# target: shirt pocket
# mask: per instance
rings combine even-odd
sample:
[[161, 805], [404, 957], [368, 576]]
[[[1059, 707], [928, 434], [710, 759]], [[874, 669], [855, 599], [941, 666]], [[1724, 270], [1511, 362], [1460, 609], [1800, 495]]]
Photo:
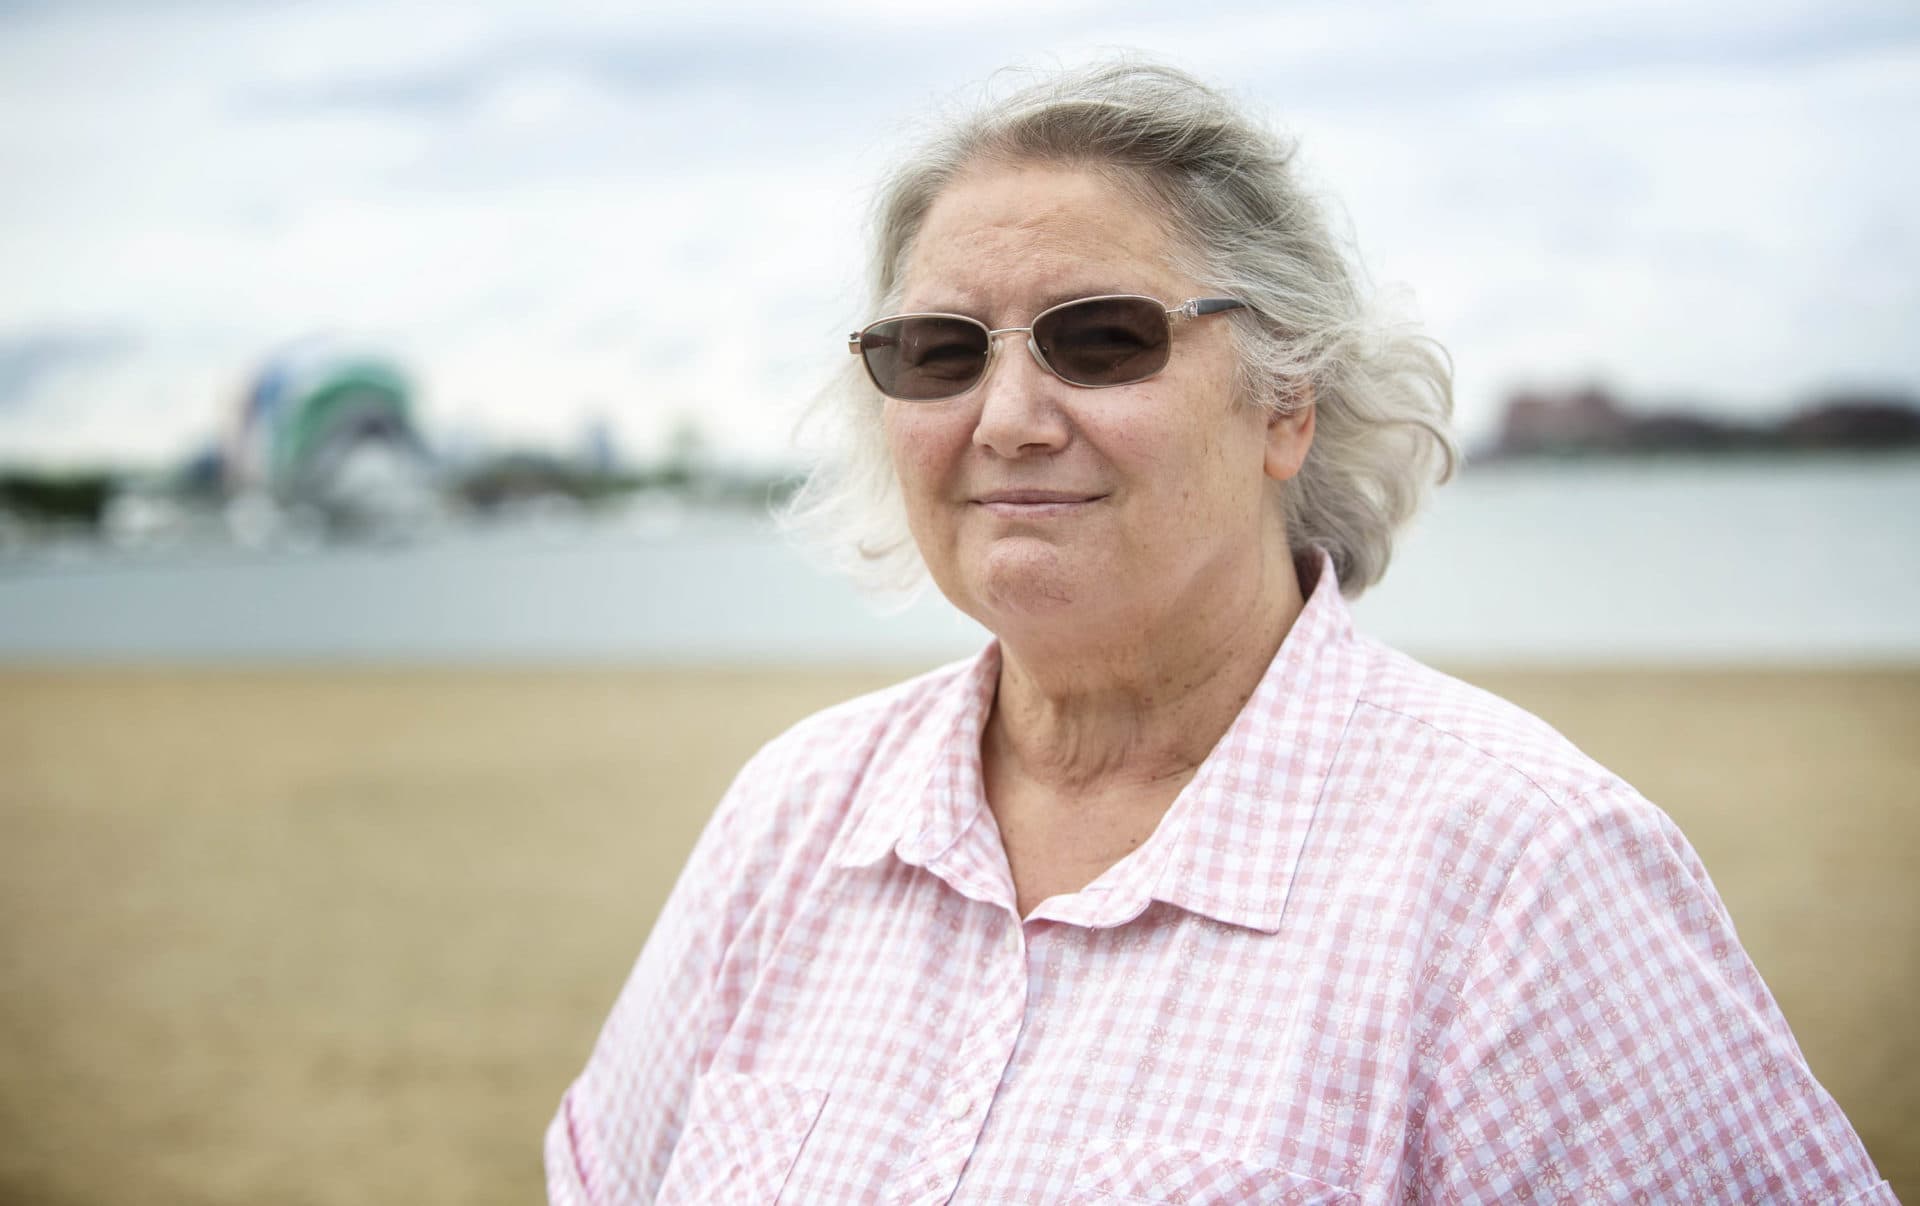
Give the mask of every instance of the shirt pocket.
[[828, 1094], [740, 1073], [710, 1072], [695, 1085], [688, 1121], [673, 1152], [656, 1201], [659, 1205], [723, 1202], [752, 1206], [777, 1202], [798, 1155], [825, 1104]]
[[1169, 1147], [1114, 1143], [1087, 1153], [1076, 1166], [1072, 1203], [1141, 1203], [1157, 1206], [1239, 1206], [1243, 1204], [1284, 1204], [1288, 1206], [1358, 1206], [1360, 1195], [1301, 1174], [1232, 1157]]

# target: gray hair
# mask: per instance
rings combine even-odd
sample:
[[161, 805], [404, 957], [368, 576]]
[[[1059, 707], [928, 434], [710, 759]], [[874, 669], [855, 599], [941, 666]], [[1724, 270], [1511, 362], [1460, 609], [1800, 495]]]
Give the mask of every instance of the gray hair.
[[[892, 173], [877, 197], [869, 272], [871, 314], [888, 313], [898, 302], [902, 269], [928, 211], [944, 189], [969, 168], [984, 164], [1066, 164], [1100, 171], [1166, 214], [1174, 238], [1173, 263], [1209, 291], [1250, 303], [1232, 316], [1243, 396], [1283, 414], [1309, 403], [1317, 408], [1313, 443], [1301, 471], [1276, 492], [1295, 555], [1317, 546], [1330, 552], [1344, 594], [1357, 596], [1384, 575], [1395, 531], [1415, 513], [1430, 482], [1445, 481], [1456, 468], [1449, 361], [1438, 344], [1374, 314], [1318, 206], [1295, 177], [1293, 144], [1250, 119], [1224, 96], [1183, 72], [1156, 64], [1123, 61], [1057, 73], [951, 123]], [[912, 539], [879, 419], [883, 400], [853, 361], [817, 398], [810, 416], [826, 429], [819, 460], [780, 518], [870, 588], [910, 593], [926, 582], [925, 568]]]

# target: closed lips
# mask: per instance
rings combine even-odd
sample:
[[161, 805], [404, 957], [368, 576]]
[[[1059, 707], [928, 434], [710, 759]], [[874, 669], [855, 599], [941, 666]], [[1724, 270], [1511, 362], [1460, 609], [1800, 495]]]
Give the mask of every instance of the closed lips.
[[1081, 492], [1041, 490], [1010, 490], [993, 492], [979, 496], [974, 501], [985, 504], [1037, 505], [1078, 503], [1094, 501], [1106, 496]]

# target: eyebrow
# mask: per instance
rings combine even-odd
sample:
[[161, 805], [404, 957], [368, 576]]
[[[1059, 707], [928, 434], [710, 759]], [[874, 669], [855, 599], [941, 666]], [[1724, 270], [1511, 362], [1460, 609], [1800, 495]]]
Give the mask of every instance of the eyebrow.
[[[1155, 296], [1138, 290], [1119, 287], [1076, 287], [1052, 291], [1042, 296], [1039, 304], [1024, 317], [1027, 322], [1037, 315], [1067, 302], [1102, 296]], [[903, 313], [948, 313], [972, 317], [990, 326], [994, 325], [981, 315], [980, 308], [970, 300], [954, 307], [933, 306], [904, 310]]]
[[1092, 297], [1114, 295], [1128, 295], [1151, 296], [1150, 294], [1138, 294], [1131, 290], [1116, 288], [1098, 288], [1093, 290], [1079, 289], [1052, 293], [1045, 296], [1039, 309], [1035, 311], [1036, 314], [1065, 302]]

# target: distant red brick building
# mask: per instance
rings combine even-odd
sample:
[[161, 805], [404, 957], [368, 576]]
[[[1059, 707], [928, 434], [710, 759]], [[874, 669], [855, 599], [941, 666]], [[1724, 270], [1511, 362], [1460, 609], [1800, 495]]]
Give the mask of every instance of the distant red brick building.
[[1610, 393], [1596, 386], [1567, 392], [1524, 391], [1514, 395], [1509, 401], [1499, 441], [1500, 452], [1518, 454], [1619, 447], [1625, 443], [1630, 421]]

